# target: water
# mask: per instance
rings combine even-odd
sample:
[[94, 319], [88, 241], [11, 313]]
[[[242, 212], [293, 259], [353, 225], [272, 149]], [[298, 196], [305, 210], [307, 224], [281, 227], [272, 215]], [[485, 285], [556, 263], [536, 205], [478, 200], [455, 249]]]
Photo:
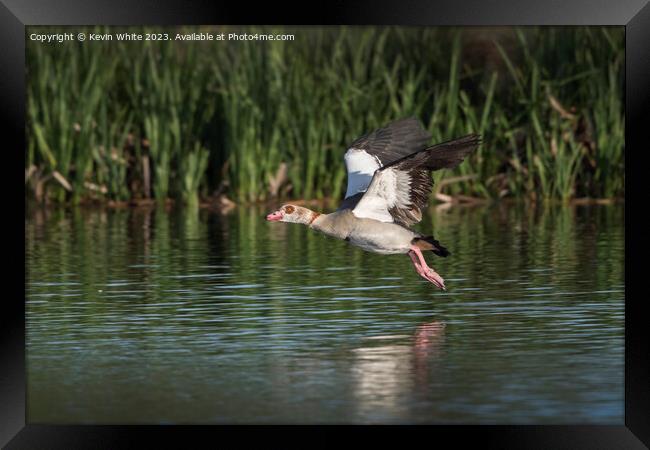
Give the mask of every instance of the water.
[[418, 229], [431, 232], [453, 253], [448, 259], [425, 256], [447, 282], [445, 293], [417, 276], [407, 255], [376, 256], [294, 224], [264, 222], [265, 209], [240, 208], [226, 217], [209, 211], [119, 210], [29, 210], [26, 216], [27, 310], [27, 416], [30, 423], [430, 423], [494, 424], [563, 423], [623, 424], [624, 330], [624, 211], [622, 206], [587, 206], [541, 209], [501, 207], [431, 210]]

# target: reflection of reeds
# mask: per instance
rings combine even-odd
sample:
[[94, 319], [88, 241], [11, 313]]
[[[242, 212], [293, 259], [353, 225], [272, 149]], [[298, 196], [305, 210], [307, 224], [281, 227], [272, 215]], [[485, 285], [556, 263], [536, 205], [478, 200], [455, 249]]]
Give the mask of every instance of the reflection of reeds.
[[[346, 179], [341, 157], [346, 145], [361, 134], [394, 119], [412, 115], [419, 117], [438, 142], [474, 131], [484, 135], [484, 145], [459, 168], [436, 175], [450, 181], [438, 193], [439, 200], [463, 195], [486, 199], [508, 196], [537, 198], [610, 197], [624, 196], [624, 115], [622, 101], [624, 54], [622, 28], [532, 28], [488, 31], [451, 29], [326, 27], [270, 30], [296, 34], [295, 41], [255, 42], [112, 42], [45, 46], [28, 40], [28, 145], [26, 159], [26, 186], [35, 197], [55, 200], [97, 198], [120, 200], [177, 197], [191, 203], [226, 184], [238, 200], [260, 200], [276, 195], [297, 198], [340, 197]], [[282, 164], [287, 166], [280, 186], [276, 181]]]

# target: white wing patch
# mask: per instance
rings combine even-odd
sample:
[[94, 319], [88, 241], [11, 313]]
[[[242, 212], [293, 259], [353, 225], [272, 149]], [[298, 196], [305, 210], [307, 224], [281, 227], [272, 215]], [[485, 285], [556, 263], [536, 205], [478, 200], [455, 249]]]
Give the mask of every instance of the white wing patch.
[[410, 184], [411, 178], [408, 172], [393, 169], [388, 169], [377, 172], [366, 192], [352, 211], [355, 216], [359, 218], [368, 218], [384, 222], [394, 222], [393, 218], [389, 211], [392, 207], [405, 208], [410, 204]]
[[348, 178], [347, 187], [345, 199], [357, 193], [366, 191], [372, 180], [374, 172], [382, 166], [380, 161], [377, 157], [366, 152], [365, 150], [351, 148], [345, 153], [344, 158], [347, 170]]

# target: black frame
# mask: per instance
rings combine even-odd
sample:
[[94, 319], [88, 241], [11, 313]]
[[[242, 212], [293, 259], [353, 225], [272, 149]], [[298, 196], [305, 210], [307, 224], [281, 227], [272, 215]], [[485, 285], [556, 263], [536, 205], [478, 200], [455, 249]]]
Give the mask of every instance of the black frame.
[[[117, 25], [228, 24], [283, 24], [432, 25], [625, 25], [626, 32], [626, 147], [634, 149], [635, 164], [627, 166], [627, 202], [646, 193], [641, 182], [645, 171], [641, 160], [650, 149], [642, 144], [645, 134], [642, 127], [650, 125], [650, 5], [647, 0], [608, 1], [570, 0], [535, 1], [427, 0], [335, 1], [318, 4], [307, 3], [299, 10], [297, 4], [272, 2], [258, 5], [213, 3], [206, 1], [189, 2], [178, 0], [129, 2], [122, 0], [49, 1], [45, 0], [2, 0], [0, 7], [1, 66], [0, 81], [2, 103], [0, 123], [13, 144], [5, 146], [19, 168], [22, 160], [18, 148], [25, 149], [25, 25], [83, 25], [94, 24]], [[455, 447], [468, 442], [491, 448], [570, 448], [635, 449], [650, 447], [650, 421], [647, 414], [650, 401], [650, 353], [642, 342], [649, 342], [641, 310], [644, 297], [631, 294], [630, 276], [639, 281], [643, 275], [645, 222], [641, 211], [633, 220], [629, 208], [625, 213], [626, 228], [625, 373], [625, 426], [461, 426], [407, 427], [408, 434], [436, 446], [441, 438], [452, 439]], [[110, 448], [134, 446], [141, 447], [155, 437], [167, 440], [173, 436], [179, 444], [198, 437], [206, 438], [210, 446], [218, 445], [227, 437], [237, 437], [239, 445], [255, 436], [240, 427], [70, 426], [26, 425], [25, 406], [25, 316], [24, 289], [17, 286], [18, 275], [4, 299], [0, 342], [2, 358], [0, 367], [0, 443], [7, 448]], [[24, 226], [15, 213], [10, 215], [7, 240], [14, 243], [10, 255], [23, 262], [25, 247], [16, 238], [24, 233]], [[332, 428], [308, 427], [277, 428], [253, 427], [267, 438], [275, 431], [309, 432], [310, 441], [291, 439], [311, 446], [315, 437], [325, 437]], [[21, 180], [21, 170], [11, 169], [9, 177], [2, 178], [17, 205], [16, 211], [24, 211], [25, 203], [16, 190]], [[397, 427], [345, 427], [368, 438], [385, 438], [387, 430], [404, 430]], [[631, 229], [636, 240], [631, 244]], [[277, 441], [284, 447], [289, 441]]]

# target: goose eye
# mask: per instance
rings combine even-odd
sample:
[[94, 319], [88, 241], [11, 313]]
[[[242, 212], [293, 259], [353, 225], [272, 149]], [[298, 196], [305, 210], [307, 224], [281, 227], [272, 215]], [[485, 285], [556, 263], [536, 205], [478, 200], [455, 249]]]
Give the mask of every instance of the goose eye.
[[288, 206], [285, 208], [285, 212], [288, 214], [292, 214], [294, 212], [295, 208], [292, 206]]

